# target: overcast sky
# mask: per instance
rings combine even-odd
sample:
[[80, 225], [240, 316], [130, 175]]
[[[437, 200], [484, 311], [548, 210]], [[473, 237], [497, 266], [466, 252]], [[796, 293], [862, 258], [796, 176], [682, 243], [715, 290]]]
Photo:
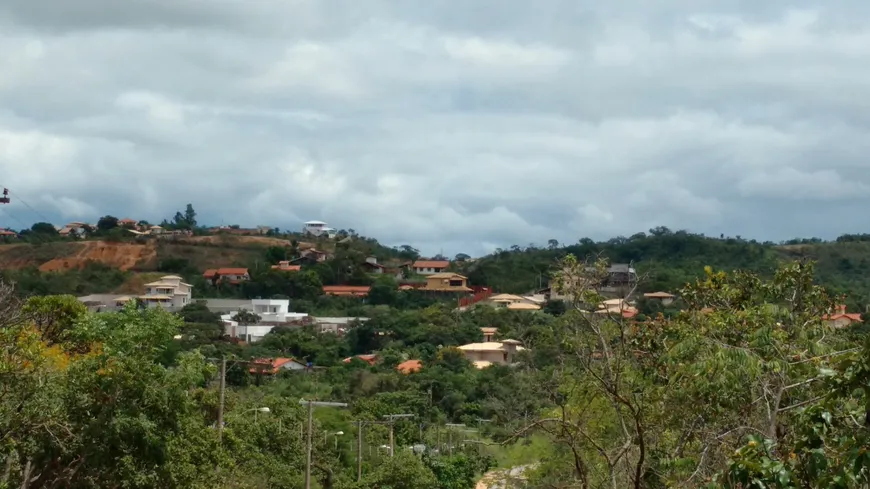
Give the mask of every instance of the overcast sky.
[[158, 221], [193, 202], [202, 223], [298, 228], [302, 221], [316, 219], [394, 244], [410, 243], [428, 254], [485, 253], [496, 247], [628, 235], [660, 225], [699, 232], [776, 240], [867, 231], [870, 202], [870, 2], [855, 0], [804, 1], [694, 0], [461, 0], [0, 0], [0, 184], [12, 190], [14, 202], [0, 212], [0, 225], [16, 228], [46, 218], [58, 223], [110, 215]]

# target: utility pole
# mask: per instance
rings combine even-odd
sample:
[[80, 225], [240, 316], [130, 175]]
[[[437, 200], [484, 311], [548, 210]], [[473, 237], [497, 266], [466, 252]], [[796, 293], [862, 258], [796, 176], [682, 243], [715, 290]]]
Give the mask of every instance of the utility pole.
[[394, 429], [395, 419], [400, 418], [410, 418], [416, 416], [413, 414], [393, 414], [389, 415], [384, 415], [383, 417], [388, 419], [390, 428], [389, 431], [390, 457], [394, 457]]
[[[453, 451], [453, 443], [452, 430], [448, 430], [448, 452], [452, 457]], [[449, 428], [464, 428], [467, 426], [464, 424], [450, 423], [446, 423], [445, 426]]]
[[226, 383], [226, 358], [224, 355], [221, 361], [220, 376], [219, 403], [217, 424], [219, 444], [222, 444], [222, 435], [224, 424], [223, 418], [224, 418], [225, 393]]
[[300, 405], [307, 405], [307, 420], [308, 430], [307, 437], [305, 483], [305, 489], [311, 489], [311, 473], [312, 451], [312, 436], [313, 414], [313, 407], [347, 407], [348, 403], [315, 401], [300, 399]]
[[362, 453], [363, 421], [358, 419], [357, 424], [358, 429], [357, 444], [357, 482], [361, 482], [362, 472]]

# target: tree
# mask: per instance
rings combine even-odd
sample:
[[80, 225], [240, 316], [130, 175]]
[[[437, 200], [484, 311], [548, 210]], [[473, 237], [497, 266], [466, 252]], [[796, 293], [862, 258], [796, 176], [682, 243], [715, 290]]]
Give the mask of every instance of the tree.
[[59, 295], [57, 296], [38, 296], [30, 297], [21, 308], [21, 313], [35, 325], [41, 336], [43, 342], [50, 346], [71, 340], [70, 335], [75, 322], [83, 318], [87, 313], [87, 307], [73, 295]]
[[106, 232], [118, 227], [118, 218], [110, 215], [106, 215], [99, 219], [97, 225], [97, 229], [102, 232]]
[[232, 316], [232, 320], [237, 322], [243, 325], [254, 325], [258, 323], [262, 318], [258, 315], [245, 309], [242, 309]]
[[195, 228], [197, 224], [196, 217], [196, 213], [192, 205], [193, 204], [188, 203], [185, 210], [184, 216], [184, 220], [187, 225], [191, 228]]
[[57, 235], [58, 233], [57, 229], [52, 224], [45, 222], [36, 222], [31, 227], [31, 231], [37, 234], [52, 235]]
[[554, 239], [549, 239], [548, 242], [548, 249], [550, 250], [554, 250], [558, 248], [559, 244], [558, 240]]
[[558, 387], [546, 387], [559, 410], [527, 426], [548, 433], [559, 451], [544, 464], [540, 484], [571, 481], [584, 488], [606, 483], [615, 487], [692, 486], [713, 475], [748, 434], [761, 433], [775, 444], [791, 437], [792, 418], [797, 409], [821, 393], [819, 382], [843, 340], [830, 332], [820, 319], [834, 304], [823, 288], [813, 285], [813, 264], [797, 263], [781, 267], [768, 282], [749, 272], [727, 274], [706, 268], [704, 278], [680, 291], [686, 311], [671, 320], [662, 316], [639, 327], [619, 314], [591, 314], [603, 300], [595, 288], [607, 271], [607, 262], [583, 263], [570, 256], [561, 263], [555, 287], [568, 297], [568, 305], [574, 310], [565, 315], [557, 361]]
[[463, 262], [468, 260], [472, 257], [470, 255], [463, 253], [459, 253], [455, 256], [454, 261], [459, 262]]

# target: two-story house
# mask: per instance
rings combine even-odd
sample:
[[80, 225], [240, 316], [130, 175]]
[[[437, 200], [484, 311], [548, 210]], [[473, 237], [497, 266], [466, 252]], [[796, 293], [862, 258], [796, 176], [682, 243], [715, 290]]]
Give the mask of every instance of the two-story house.
[[182, 277], [174, 275], [168, 275], [162, 277], [157, 281], [145, 284], [145, 294], [138, 296], [138, 300], [149, 307], [158, 307], [181, 308], [190, 303], [192, 295], [192, 285], [182, 282]]
[[426, 285], [419, 290], [438, 292], [470, 292], [473, 290], [467, 284], [467, 278], [460, 274], [449, 272], [444, 272], [430, 275], [426, 277]]
[[383, 274], [385, 271], [385, 267], [377, 262], [377, 258], [373, 256], [370, 256], [366, 258], [364, 265], [365, 269], [370, 273], [379, 274]]
[[303, 224], [303, 229], [302, 231], [303, 235], [308, 235], [318, 237], [323, 237], [334, 238], [336, 234], [336, 230], [327, 226], [327, 223], [320, 221], [308, 221]]
[[449, 265], [449, 261], [443, 260], [418, 260], [412, 264], [411, 268], [414, 273], [422, 275], [430, 275], [442, 272], [447, 269]]

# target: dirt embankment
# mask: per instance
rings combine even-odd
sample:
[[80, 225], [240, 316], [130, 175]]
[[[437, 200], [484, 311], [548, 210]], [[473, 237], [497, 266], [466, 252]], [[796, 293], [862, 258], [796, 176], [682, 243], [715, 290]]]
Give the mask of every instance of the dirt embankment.
[[[28, 244], [0, 245], [0, 269], [17, 269], [36, 267], [45, 272], [78, 269], [91, 260], [124, 271], [155, 271], [162, 259], [184, 259], [199, 270], [211, 268], [245, 266], [262, 259], [264, 248], [271, 246], [290, 246], [290, 241], [264, 236], [236, 236], [218, 235], [172, 239], [150, 239], [140, 242], [120, 242], [89, 241], [44, 243], [36, 245]], [[312, 247], [311, 243], [298, 243], [301, 249]]]
[[52, 259], [39, 265], [39, 269], [44, 272], [66, 270], [83, 267], [87, 261], [99, 262], [111, 267], [126, 271], [136, 267], [140, 263], [155, 259], [158, 252], [154, 243], [111, 243], [100, 241], [90, 241], [79, 243], [70, 243], [80, 249], [74, 255]]

